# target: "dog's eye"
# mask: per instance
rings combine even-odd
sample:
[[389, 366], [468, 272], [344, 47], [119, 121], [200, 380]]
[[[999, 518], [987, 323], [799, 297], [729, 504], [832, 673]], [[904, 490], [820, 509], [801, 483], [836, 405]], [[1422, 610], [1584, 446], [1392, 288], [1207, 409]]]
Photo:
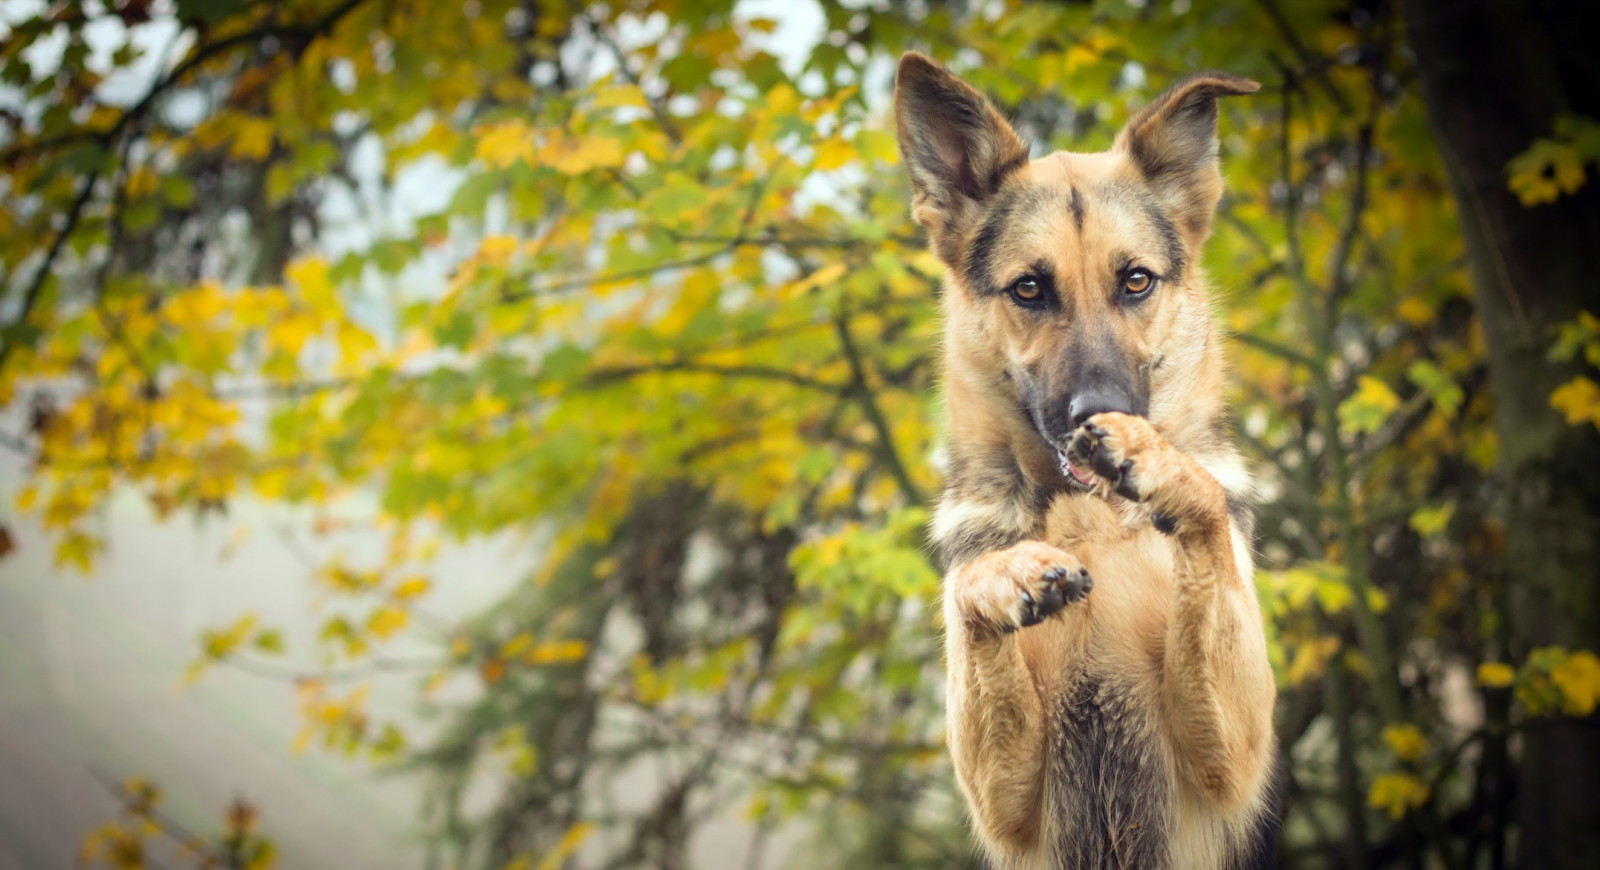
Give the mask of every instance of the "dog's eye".
[[1012, 284], [1010, 288], [1011, 295], [1018, 301], [1022, 303], [1036, 303], [1042, 300], [1044, 294], [1044, 290], [1038, 279], [1030, 275], [1023, 277]]
[[1151, 290], [1156, 282], [1155, 277], [1145, 269], [1134, 269], [1125, 275], [1123, 288], [1125, 292], [1131, 295], [1139, 295], [1144, 294]]

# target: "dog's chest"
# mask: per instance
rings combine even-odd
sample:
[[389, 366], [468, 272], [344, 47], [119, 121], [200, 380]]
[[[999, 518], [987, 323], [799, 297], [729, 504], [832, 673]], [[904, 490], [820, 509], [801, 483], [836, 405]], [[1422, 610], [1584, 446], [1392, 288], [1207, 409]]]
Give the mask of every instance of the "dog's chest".
[[1095, 675], [1084, 675], [1060, 697], [1053, 734], [1051, 785], [1061, 791], [1050, 804], [1060, 814], [1056, 850], [1060, 868], [1139, 868], [1143, 870], [1163, 870], [1168, 867], [1173, 780], [1170, 757], [1164, 751], [1149, 714], [1148, 703], [1128, 687]]

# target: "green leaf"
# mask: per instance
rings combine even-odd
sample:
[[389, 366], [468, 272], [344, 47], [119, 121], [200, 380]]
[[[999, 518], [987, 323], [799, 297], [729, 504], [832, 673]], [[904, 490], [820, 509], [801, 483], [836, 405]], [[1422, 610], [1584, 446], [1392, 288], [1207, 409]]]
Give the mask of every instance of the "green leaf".
[[1358, 379], [1358, 389], [1338, 407], [1341, 431], [1350, 434], [1370, 434], [1383, 426], [1400, 404], [1400, 400], [1384, 382], [1374, 377], [1363, 376]]

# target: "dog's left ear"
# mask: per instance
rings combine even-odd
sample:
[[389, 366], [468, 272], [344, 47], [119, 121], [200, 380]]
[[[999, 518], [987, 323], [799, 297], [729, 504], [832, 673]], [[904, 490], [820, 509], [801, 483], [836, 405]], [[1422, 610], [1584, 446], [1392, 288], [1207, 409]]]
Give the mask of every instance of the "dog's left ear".
[[1197, 244], [1207, 234], [1222, 188], [1218, 157], [1218, 97], [1251, 94], [1260, 89], [1258, 82], [1224, 73], [1210, 72], [1191, 76], [1174, 85], [1133, 117], [1118, 137], [1115, 147], [1124, 152], [1144, 177], [1191, 244]]

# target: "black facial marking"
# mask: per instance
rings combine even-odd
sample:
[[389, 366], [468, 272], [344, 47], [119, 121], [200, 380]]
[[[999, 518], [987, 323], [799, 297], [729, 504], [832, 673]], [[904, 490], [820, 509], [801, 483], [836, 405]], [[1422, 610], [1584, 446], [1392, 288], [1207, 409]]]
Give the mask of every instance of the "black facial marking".
[[1156, 512], [1152, 514], [1152, 522], [1156, 530], [1165, 535], [1172, 535], [1176, 533], [1178, 522], [1176, 517], [1167, 513]]
[[976, 294], [1006, 293], [1008, 288], [999, 284], [1000, 276], [995, 274], [995, 254], [1013, 228], [1018, 218], [1047, 207], [1052, 198], [1049, 193], [1034, 187], [1021, 187], [1014, 185], [995, 194], [994, 204], [987, 213], [979, 230], [961, 263], [963, 273], [969, 288]]
[[1077, 188], [1072, 188], [1069, 202], [1069, 207], [1074, 219], [1077, 231], [1082, 234], [1083, 229], [1085, 212], [1081, 194]]
[[965, 257], [964, 272], [968, 285], [974, 293], [982, 294], [991, 292], [996, 289], [993, 273], [993, 261], [994, 252], [1007, 230], [1021, 198], [1019, 193], [1013, 190], [1001, 194], [988, 214]]
[[1158, 206], [1147, 202], [1144, 207], [1148, 218], [1155, 226], [1158, 233], [1161, 237], [1169, 265], [1167, 275], [1175, 279], [1182, 275], [1184, 266], [1184, 248], [1182, 239], [1173, 223]]

